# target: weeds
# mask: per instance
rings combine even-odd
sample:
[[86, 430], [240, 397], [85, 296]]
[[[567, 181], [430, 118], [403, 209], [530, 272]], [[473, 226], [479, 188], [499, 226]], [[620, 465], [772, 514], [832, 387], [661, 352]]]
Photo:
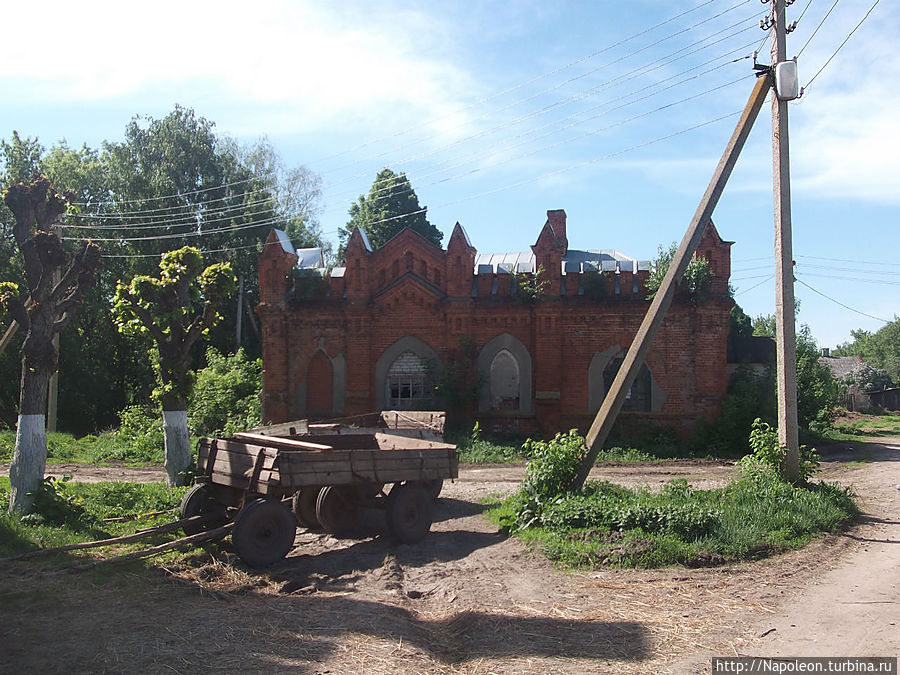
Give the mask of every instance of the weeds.
[[[769, 427], [760, 421], [750, 442], [756, 452], [748, 457], [742, 478], [722, 489], [695, 490], [684, 479], [670, 482], [657, 494], [646, 489], [632, 490], [606, 482], [590, 482], [579, 492], [568, 491], [583, 452], [583, 440], [574, 432], [558, 435], [552, 442], [531, 442], [534, 455], [521, 490], [490, 511], [490, 516], [502, 529], [536, 545], [550, 558], [568, 566], [611, 566], [646, 567], [673, 565], [703, 566], [756, 557], [772, 552], [802, 546], [818, 533], [836, 531], [859, 514], [849, 490], [828, 483], [793, 485], [781, 480], [778, 470], [783, 455]], [[818, 459], [814, 452], [806, 453], [801, 464], [805, 481], [817, 468]]]

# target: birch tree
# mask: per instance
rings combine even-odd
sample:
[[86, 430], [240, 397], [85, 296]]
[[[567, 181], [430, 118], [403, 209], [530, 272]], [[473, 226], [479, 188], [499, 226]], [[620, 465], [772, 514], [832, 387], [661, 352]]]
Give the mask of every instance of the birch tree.
[[187, 471], [192, 464], [187, 419], [187, 401], [194, 384], [191, 348], [221, 317], [217, 309], [221, 301], [234, 291], [235, 278], [229, 263], [217, 263], [204, 268], [202, 255], [197, 248], [186, 247], [162, 254], [159, 266], [161, 272], [158, 278], [145, 275], [135, 276], [130, 282], [117, 284], [113, 310], [120, 330], [124, 332], [147, 332], [156, 343], [155, 358], [160, 387], [156, 392], [162, 403], [167, 485], [185, 485]]
[[47, 443], [45, 431], [48, 384], [58, 365], [58, 352], [53, 339], [71, 320], [82, 303], [82, 292], [93, 283], [95, 273], [100, 264], [100, 249], [94, 243], [82, 242], [71, 256], [64, 250], [59, 237], [52, 229], [59, 224], [67, 209], [67, 198], [55, 192], [47, 178], [40, 176], [29, 184], [18, 183], [8, 188], [3, 195], [4, 201], [14, 216], [13, 231], [15, 242], [22, 256], [28, 297], [24, 297], [18, 285], [11, 282], [0, 282], [0, 303], [25, 331], [15, 447], [9, 475], [11, 486], [9, 510], [27, 513], [32, 509], [35, 494], [43, 480], [47, 453]]

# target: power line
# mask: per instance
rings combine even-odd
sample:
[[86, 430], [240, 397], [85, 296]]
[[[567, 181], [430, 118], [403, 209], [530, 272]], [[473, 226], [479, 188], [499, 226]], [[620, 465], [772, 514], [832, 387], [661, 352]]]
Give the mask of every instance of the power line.
[[822, 257], [803, 255], [799, 255], [798, 258], [805, 259], [817, 260], [834, 262], [853, 263], [872, 265], [890, 266], [895, 267], [900, 267], [900, 263], [885, 262], [869, 261], [853, 259], [843, 259]]
[[[438, 153], [522, 122], [573, 102], [592, 96], [594, 91], [603, 88], [611, 88], [607, 85], [619, 84], [667, 65], [698, 52], [721, 41], [716, 42], [665, 62], [671, 55], [637, 68], [622, 76], [608, 80], [604, 83], [537, 111], [528, 114], [436, 149], [411, 157], [396, 162], [401, 164], [418, 160]], [[573, 113], [563, 118], [545, 124], [518, 136], [513, 136], [512, 141], [523, 135], [530, 135], [543, 129], [557, 127], [554, 131], [523, 141], [512, 146], [503, 145], [499, 148], [505, 151], [563, 131], [576, 125], [612, 112], [626, 106], [620, 106], [586, 118], [578, 122], [560, 126], [564, 122], [573, 118], [625, 99], [634, 94], [639, 93], [708, 64], [747, 48], [751, 44], [745, 44], [738, 48], [715, 57], [675, 75], [668, 77], [619, 97], [605, 102], [584, 110]], [[744, 60], [734, 59], [696, 75], [632, 101], [625, 105], [632, 105], [709, 73], [717, 69]], [[460, 166], [474, 162], [478, 157], [467, 156], [466, 160], [443, 169], [436, 169], [429, 173], [413, 177], [416, 180]], [[370, 196], [377, 195], [383, 191], [390, 191], [392, 195], [393, 186], [387, 186], [382, 188], [376, 187], [390, 180], [386, 179], [383, 181], [375, 180], [370, 191]], [[330, 184], [330, 188], [366, 175], [362, 172], [354, 175], [338, 183]], [[490, 146], [481, 153], [482, 157], [492, 154], [498, 145]], [[342, 193], [335, 198], [352, 198], [351, 193]], [[722, 40], [733, 37], [747, 30], [743, 29], [732, 34]], [[405, 174], [410, 177], [409, 172]]]
[[[623, 125], [698, 98], [731, 85], [747, 77], [742, 76], [736, 79], [679, 100], [666, 103], [654, 109], [640, 113], [610, 125], [597, 129], [524, 153], [508, 158], [501, 162], [493, 163], [492, 167], [518, 160], [542, 152], [554, 149], [562, 145], [586, 138]], [[134, 225], [128, 225], [129, 231], [144, 229], [157, 229], [161, 227], [196, 226], [197, 224], [209, 226], [232, 221], [231, 217], [222, 217], [222, 214], [234, 211], [244, 211], [243, 215], [261, 215], [265, 213], [273, 213], [269, 221], [279, 218], [270, 206], [271, 200], [262, 200], [256, 204], [263, 204], [269, 207], [258, 213], [247, 214], [246, 210], [251, 204], [238, 204], [228, 209], [221, 209], [214, 215], [221, 216], [216, 218], [202, 217], [198, 218], [197, 213], [189, 213], [182, 216], [180, 220], [174, 220], [170, 217], [158, 217], [152, 224]], [[728, 64], [722, 64], [691, 77], [614, 108], [592, 116], [578, 122], [583, 123], [627, 106], [632, 105], [704, 75]], [[477, 168], [472, 170], [461, 173], [426, 184], [425, 187], [453, 180], [479, 172], [483, 168]], [[425, 176], [431, 175], [477, 161], [480, 157], [476, 157]], [[176, 238], [180, 236], [200, 236], [196, 233], [172, 233], [165, 238]], [[534, 141], [542, 136], [526, 141], [514, 145], [504, 147], [507, 151]], [[612, 101], [621, 100], [635, 93], [639, 93], [655, 85], [650, 85]], [[119, 226], [94, 226], [98, 229], [123, 229]], [[159, 237], [132, 238], [132, 240], [148, 240]], [[83, 229], [91, 229], [90, 224], [81, 226], [71, 226]], [[399, 192], [401, 193], [413, 191], [412, 185], [406, 189]], [[228, 226], [228, 230], [242, 229], [240, 227]], [[734, 59], [728, 63], [733, 63], [744, 59]], [[666, 78], [658, 83], [662, 83], [672, 78]], [[254, 227], [253, 223], [242, 227]], [[564, 128], [571, 128], [574, 123]], [[492, 151], [485, 154], [492, 154]]]
[[819, 291], [803, 281], [796, 277], [796, 281], [824, 298], [846, 309], [861, 315], [886, 323], [891, 323], [891, 321], [869, 314], [853, 308]]
[[[683, 129], [678, 131], [613, 152], [538, 175], [510, 184], [479, 193], [466, 196], [440, 204], [434, 208], [443, 208], [486, 196], [534, 182], [539, 180], [557, 175], [647, 147], [738, 115], [742, 111], [736, 111]], [[106, 241], [123, 243], [177, 238], [190, 236], [201, 237], [214, 234], [229, 233], [277, 223], [281, 219], [274, 218], [269, 221], [263, 221], [245, 226], [233, 227], [202, 231], [186, 234], [179, 234], [132, 238], [95, 239], [95, 241]], [[427, 212], [427, 207], [410, 212], [397, 215], [371, 222], [372, 226]], [[67, 240], [77, 240], [81, 238], [63, 237]]]
[[830, 63], [841, 49], [849, 40], [855, 32], [859, 29], [879, 3], [881, 0], [876, 0], [865, 15], [847, 36], [825, 63], [806, 84], [801, 91], [806, 91], [821, 73]]
[[[701, 25], [720, 17], [737, 8], [747, 3], [749, 0], [742, 1], [715, 15], [694, 24], [688, 27], [669, 34], [653, 43], [646, 45], [576, 76], [555, 84], [541, 91], [508, 103], [496, 110], [485, 113], [475, 120], [482, 120], [514, 107], [522, 105], [556, 90], [566, 85], [610, 67], [671, 39], [681, 34], [695, 29]], [[414, 141], [370, 157], [359, 159], [337, 167], [332, 171], [338, 171], [364, 162], [383, 157], [393, 151], [397, 151], [418, 145], [425, 139], [421, 138]], [[592, 54], [591, 58], [607, 51], [613, 47], [628, 42], [630, 38], [615, 44], [611, 47], [602, 49]], [[704, 39], [708, 39], [749, 20], [744, 19]], [[339, 185], [360, 176], [357, 174], [337, 184]], [[393, 163], [395, 164], [412, 161], [408, 159]], [[690, 45], [674, 53], [690, 47]], [[646, 31], [637, 35], [643, 35]]]
[[815, 277], [838, 281], [843, 281], [876, 285], [896, 286], [900, 286], [900, 281], [895, 281], [875, 279], [867, 279], [856, 276], [853, 277], [828, 274], [806, 273], [806, 277]]
[[870, 276], [879, 275], [900, 276], [900, 271], [880, 270], [870, 270], [827, 265], [804, 264], [803, 269], [811, 269], [828, 270], [834, 272], [852, 272], [857, 274]]
[[[607, 88], [613, 83], [624, 81], [624, 76], [617, 76], [588, 89], [490, 128], [462, 138], [434, 149], [391, 162], [396, 165], [417, 161], [468, 142], [547, 113], [574, 102], [585, 99], [597, 92]], [[630, 71], [628, 75], [657, 64], [667, 65], [675, 61], [708, 48], [724, 40], [756, 28], [753, 24], [705, 46], [697, 47], [703, 43], [755, 18], [753, 16], [741, 20], [725, 28]], [[495, 114], [530, 101], [588, 74], [592, 74], [629, 58], [691, 28], [688, 28], [604, 64], [581, 76], [574, 78], [526, 98], [507, 105], [491, 114]], [[335, 171], [374, 159], [383, 158], [391, 152], [399, 151], [418, 144], [419, 141], [380, 153], [370, 158], [364, 158], [339, 167]], [[363, 171], [349, 176], [339, 181], [326, 184], [325, 188], [334, 188], [364, 176], [369, 172]], [[695, 47], [695, 49], [677, 58], [672, 58], [680, 53]]]
[[758, 283], [754, 285], [749, 288], [741, 290], [735, 293], [736, 296], [742, 295], [759, 287], [774, 279], [774, 274], [766, 277], [763, 281]]
[[[472, 103], [443, 117], [450, 117], [470, 108], [475, 107], [540, 80], [559, 73], [644, 35], [717, 1], [719, 0], [707, 0], [694, 7], [679, 13], [646, 29], [637, 32], [632, 35], [577, 59], [569, 63]], [[200, 188], [185, 192], [146, 198], [122, 200], [106, 200], [95, 203], [98, 205], [115, 203], [120, 204], [154, 202], [179, 197], [183, 198], [202, 194], [225, 187], [237, 186], [261, 179], [272, 178], [277, 172], [273, 170], [267, 173], [257, 174], [249, 178], [207, 188]], [[750, 0], [742, 0], [722, 12], [669, 35], [650, 46], [656, 45], [677, 35], [693, 29], [750, 2]], [[357, 150], [390, 138], [404, 135], [421, 125], [393, 135], [370, 141], [357, 148]], [[597, 71], [593, 70], [555, 86], [558, 87]], [[351, 150], [346, 150], [324, 158], [320, 162], [352, 151]], [[84, 206], [96, 205], [91, 202], [76, 202], [75, 205]], [[521, 101], [512, 104], [518, 105]]]
[[[836, 7], [840, 0], [835, 0], [835, 1], [818, 25], [802, 47], [797, 54], [797, 58], [800, 56], [824, 24], [827, 19], [832, 12]], [[805, 14], [805, 8], [804, 11]], [[802, 13], [801, 16], [802, 19]]]

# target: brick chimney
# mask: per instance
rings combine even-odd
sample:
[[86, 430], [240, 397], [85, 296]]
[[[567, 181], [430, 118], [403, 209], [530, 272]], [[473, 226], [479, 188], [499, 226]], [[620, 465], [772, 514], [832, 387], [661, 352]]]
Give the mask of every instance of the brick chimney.
[[566, 222], [567, 216], [565, 210], [559, 209], [557, 210], [547, 210], [547, 217], [552, 227], [554, 232], [561, 244], [563, 252], [567, 251], [568, 245], [566, 230]]

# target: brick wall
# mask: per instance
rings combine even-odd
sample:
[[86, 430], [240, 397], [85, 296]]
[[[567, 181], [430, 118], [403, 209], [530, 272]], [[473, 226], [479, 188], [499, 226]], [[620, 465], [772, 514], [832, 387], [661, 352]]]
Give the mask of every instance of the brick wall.
[[[412, 338], [428, 346], [440, 363], [459, 346], [461, 338], [469, 339], [477, 352], [502, 334], [523, 344], [531, 358], [531, 403], [524, 412], [506, 410], [473, 412], [488, 429], [540, 430], [545, 433], [589, 425], [595, 411], [590, 410], [588, 367], [597, 353], [627, 350], [648, 308], [645, 289], [647, 270], [613, 269], [599, 272], [605, 293], [584, 294], [583, 274], [563, 274], [561, 261], [566, 252], [565, 212], [552, 211], [533, 248], [536, 265], [544, 266], [550, 281], [542, 298], [533, 304], [522, 303], [515, 291], [511, 275], [501, 270], [475, 274], [475, 251], [458, 223], [444, 251], [407, 229], [375, 252], [357, 232], [348, 243], [345, 270], [329, 276], [316, 297], [293, 298], [290, 272], [297, 259], [277, 246], [266, 246], [260, 260], [261, 303], [258, 309], [263, 327], [264, 415], [268, 421], [280, 422], [313, 414], [339, 416], [375, 411], [379, 398], [376, 362], [400, 340]], [[623, 419], [684, 427], [718, 414], [726, 391], [726, 341], [732, 302], [727, 295], [731, 243], [723, 241], [710, 223], [697, 254], [709, 259], [715, 273], [712, 299], [696, 307], [676, 297], [645, 361], [659, 390], [657, 409], [648, 413], [623, 413]], [[327, 399], [328, 386], [308, 381], [328, 372], [323, 354], [335, 364], [339, 358], [347, 365], [341, 409], [315, 411], [304, 402]]]

